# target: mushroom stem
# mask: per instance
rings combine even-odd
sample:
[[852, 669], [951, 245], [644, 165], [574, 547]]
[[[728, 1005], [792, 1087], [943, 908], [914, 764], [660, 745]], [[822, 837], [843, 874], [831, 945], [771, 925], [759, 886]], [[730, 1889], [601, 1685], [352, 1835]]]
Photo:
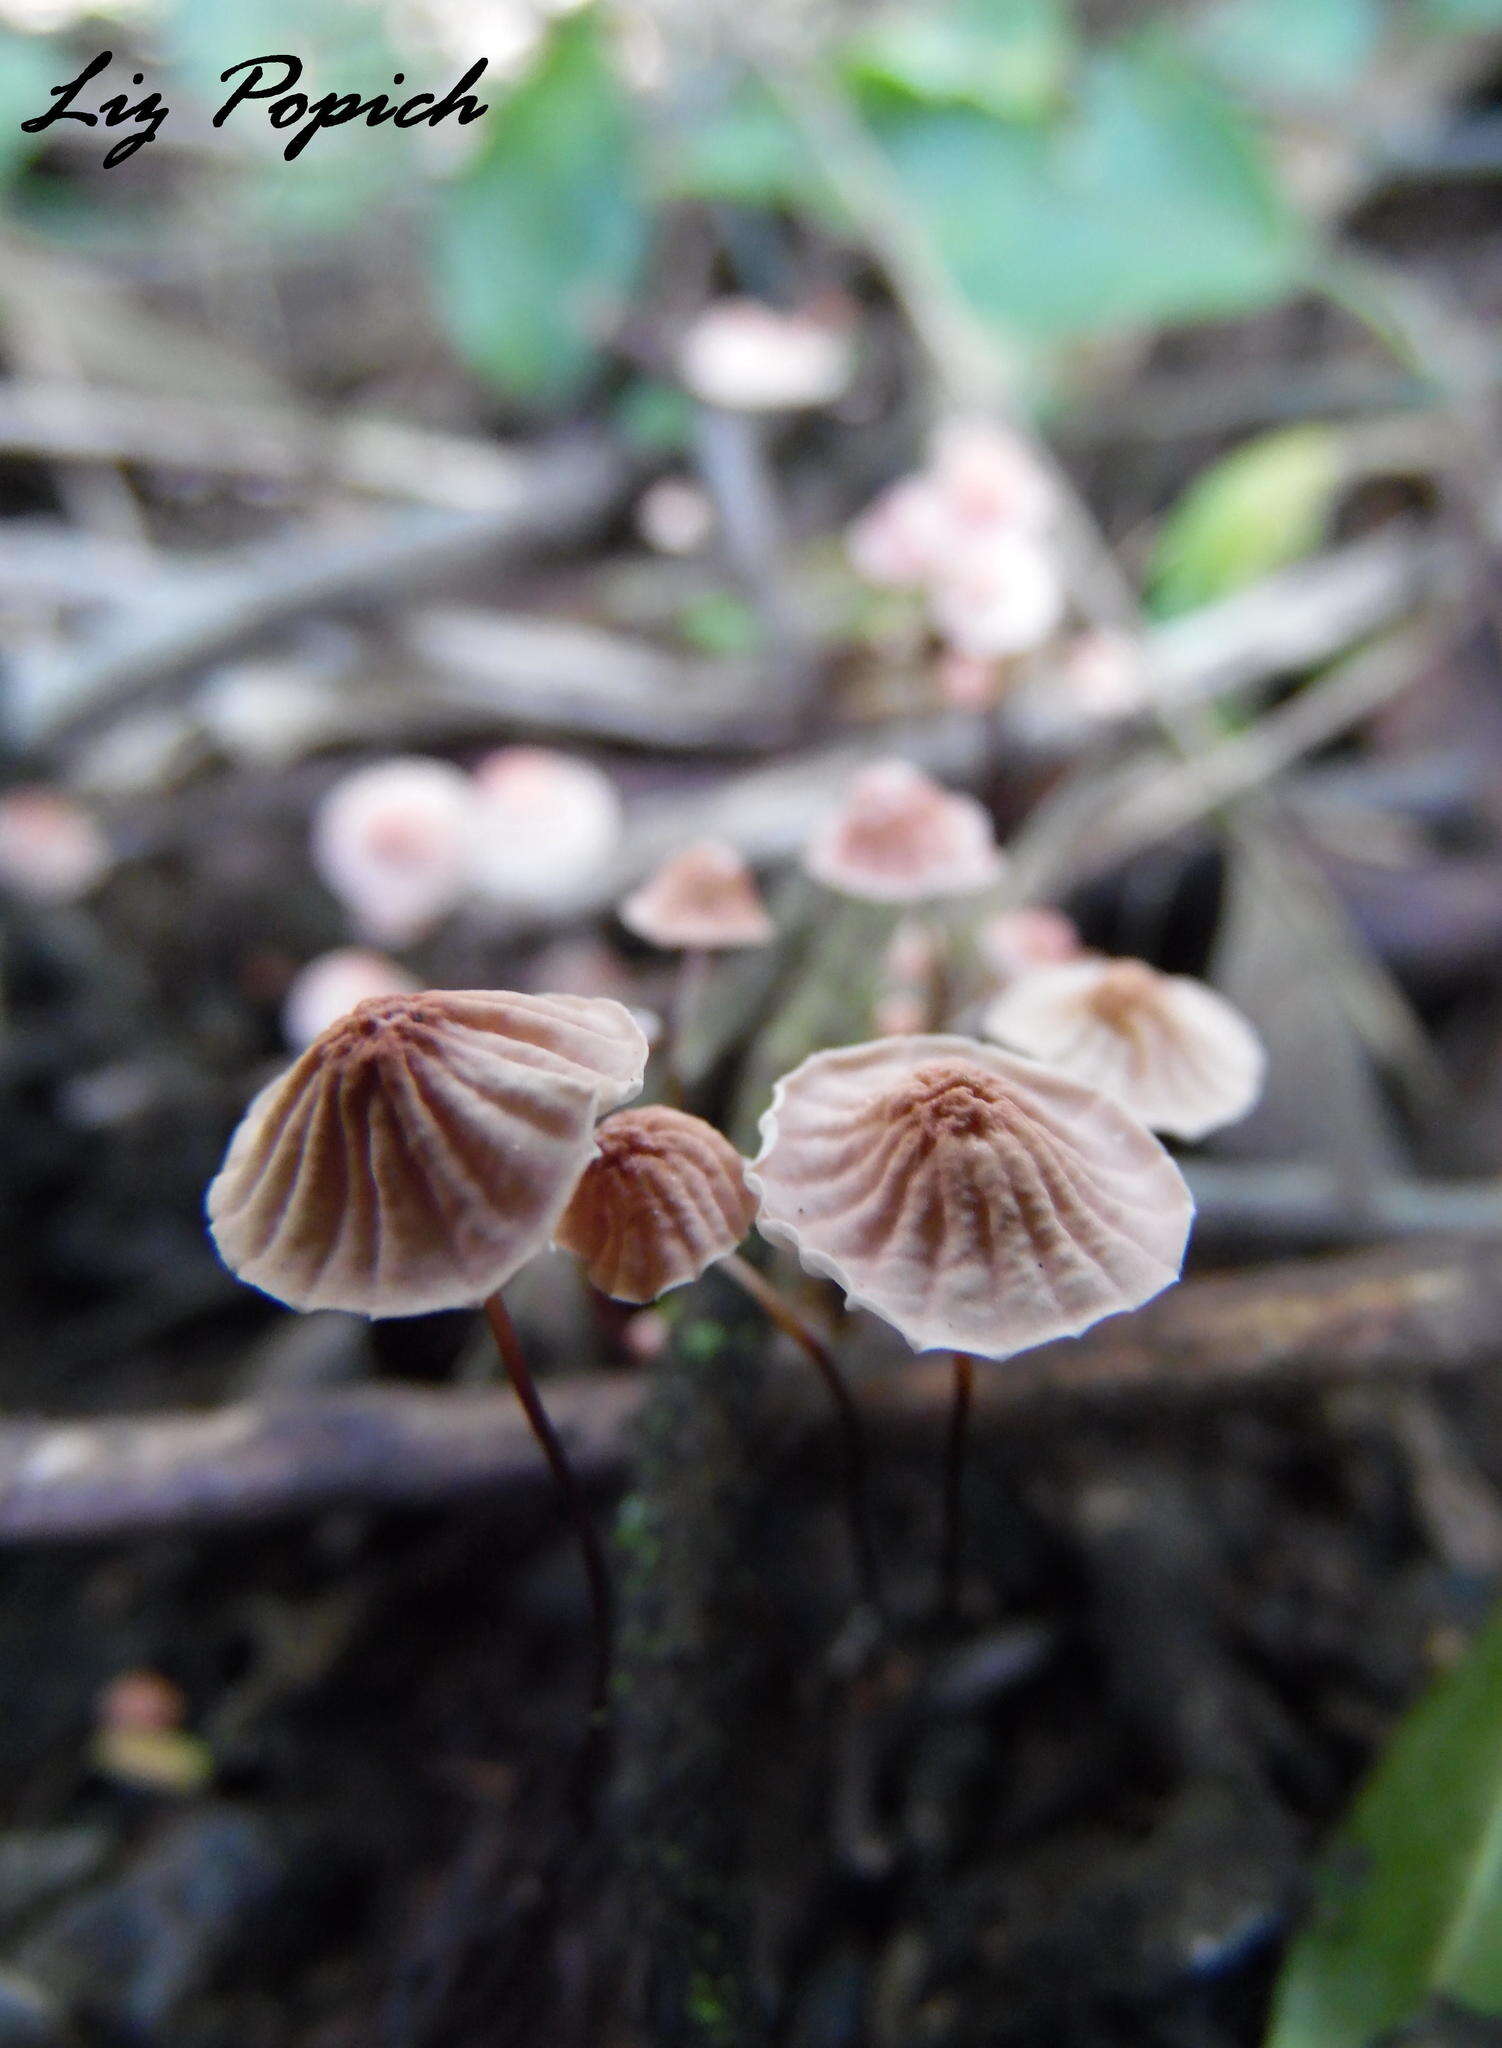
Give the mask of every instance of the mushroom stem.
[[839, 1424], [847, 1515], [863, 1598], [878, 1615], [886, 1614], [872, 1521], [867, 1457], [863, 1429], [852, 1393], [831, 1352], [787, 1299], [754, 1267], [738, 1253], [730, 1253], [720, 1263], [721, 1269], [755, 1301], [771, 1323], [800, 1347], [821, 1376], [835, 1404]]
[[668, 1075], [672, 1104], [680, 1107], [686, 1091], [684, 1053], [688, 1035], [698, 1015], [709, 976], [710, 953], [702, 947], [685, 949], [680, 958], [672, 1000], [669, 1024]]
[[953, 1620], [959, 1617], [962, 1544], [964, 1531], [963, 1482], [973, 1388], [973, 1358], [968, 1352], [953, 1352], [953, 1388], [946, 1447], [942, 1568], [943, 1602], [945, 1615]]
[[484, 1312], [512, 1387], [551, 1471], [579, 1545], [587, 1578], [593, 1626], [594, 1665], [591, 1694], [591, 1729], [597, 1739], [607, 1724], [613, 1661], [613, 1626], [611, 1588], [603, 1548], [584, 1494], [562, 1442], [545, 1409], [510, 1315], [498, 1291], [484, 1303]]

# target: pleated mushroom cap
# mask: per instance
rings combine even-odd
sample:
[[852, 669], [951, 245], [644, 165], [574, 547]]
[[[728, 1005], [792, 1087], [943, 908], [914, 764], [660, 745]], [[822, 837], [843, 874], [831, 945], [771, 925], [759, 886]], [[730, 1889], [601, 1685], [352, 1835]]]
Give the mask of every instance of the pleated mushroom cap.
[[985, 1034], [1105, 1092], [1154, 1129], [1193, 1140], [1248, 1113], [1260, 1092], [1265, 1064], [1264, 1050], [1250, 1024], [1223, 997], [1191, 978], [1166, 975], [1139, 961], [1086, 959], [1024, 973], [989, 1006], [982, 1021]]
[[592, 1284], [617, 1300], [638, 1304], [655, 1301], [665, 1292], [695, 1280], [711, 1264], [733, 1251], [750, 1231], [756, 1205], [745, 1183], [745, 1162], [724, 1137], [703, 1119], [666, 1106], [653, 1105], [621, 1111], [605, 1120], [598, 1129], [598, 1153], [585, 1170], [558, 1227], [554, 1242], [580, 1259]]
[[879, 902], [913, 902], [976, 891], [992, 885], [1004, 868], [987, 812], [975, 799], [948, 791], [903, 760], [876, 763], [856, 775], [841, 806], [813, 834], [805, 851], [805, 865], [815, 878], [841, 893]]
[[1109, 1098], [1045, 1068], [958, 1036], [931, 1033], [816, 1053], [780, 1081], [761, 1124], [763, 1149], [748, 1171], [763, 1234], [794, 1249], [807, 1269], [837, 1281], [853, 1304], [870, 1310], [895, 1327], [914, 1349], [952, 1348], [996, 1359], [1084, 1329], [1105, 1316], [1134, 1308], [1178, 1279], [1193, 1210], [1190, 1193], [1169, 1155], [1145, 1128]]
[[664, 949], [717, 950], [759, 946], [771, 940], [776, 932], [750, 869], [733, 847], [716, 840], [697, 841], [666, 861], [619, 906], [620, 919], [630, 932]]
[[366, 1001], [328, 1028], [287, 1072], [254, 1098], [206, 1198], [211, 1230], [224, 1262], [243, 1279], [296, 1309], [335, 1308], [376, 1317], [407, 1315], [482, 1302], [545, 1245], [593, 1151], [596, 1119], [640, 1090], [647, 1042], [625, 1007], [609, 999], [487, 991], [431, 992]]

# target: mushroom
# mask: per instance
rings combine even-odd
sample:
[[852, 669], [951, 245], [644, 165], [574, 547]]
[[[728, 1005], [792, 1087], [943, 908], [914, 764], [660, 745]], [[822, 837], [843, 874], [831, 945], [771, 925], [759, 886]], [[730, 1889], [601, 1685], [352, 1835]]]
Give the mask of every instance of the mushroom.
[[663, 949], [682, 951], [672, 1010], [671, 1059], [676, 1083], [685, 1038], [704, 991], [710, 952], [761, 946], [773, 938], [776, 931], [751, 871], [735, 849], [721, 840], [697, 840], [666, 861], [618, 906], [618, 916], [630, 932]]
[[686, 388], [703, 404], [731, 412], [780, 412], [824, 406], [840, 396], [850, 381], [854, 365], [849, 322], [813, 311], [785, 312], [750, 298], [725, 298], [711, 304], [697, 316], [684, 334], [678, 353], [678, 369]]
[[754, 1299], [775, 1326], [796, 1341], [819, 1372], [835, 1401], [842, 1437], [847, 1504], [858, 1568], [867, 1600], [879, 1611], [881, 1600], [870, 1514], [864, 1442], [854, 1401], [833, 1356], [794, 1307], [736, 1250], [751, 1228], [757, 1204], [746, 1183], [744, 1161], [725, 1137], [704, 1119], [664, 1104], [621, 1109], [599, 1124], [597, 1154], [587, 1165], [555, 1232], [555, 1244], [578, 1257], [591, 1284], [613, 1299], [640, 1307], [692, 1282], [714, 1263]]
[[326, 792], [313, 820], [312, 855], [319, 874], [352, 915], [364, 935], [381, 944], [404, 946], [419, 938], [458, 903], [467, 885], [473, 825], [473, 793], [467, 777], [448, 763], [414, 756], [390, 758], [345, 775]]
[[852, 525], [846, 540], [851, 563], [866, 580], [879, 585], [919, 588], [942, 579], [955, 557], [979, 544], [1020, 536], [1036, 543], [1047, 531], [1058, 512], [1058, 494], [1049, 475], [1022, 439], [1010, 430], [983, 419], [955, 419], [938, 428], [927, 466], [888, 485]]
[[0, 884], [23, 896], [42, 903], [69, 903], [84, 897], [107, 872], [111, 857], [107, 841], [91, 814], [66, 793], [40, 784], [13, 788], [0, 797]]
[[611, 779], [585, 760], [549, 749], [519, 745], [494, 751], [475, 770], [476, 809], [472, 873], [475, 886], [489, 899], [514, 909], [568, 909], [586, 893], [617, 850], [623, 827], [622, 805]]
[[878, 902], [907, 904], [978, 891], [992, 885], [1003, 873], [1004, 859], [997, 848], [989, 815], [976, 799], [948, 791], [910, 764], [895, 758], [868, 766], [855, 776], [841, 805], [813, 833], [804, 852], [805, 866], [814, 877], [839, 893]]
[[282, 1033], [291, 1047], [300, 1052], [358, 1003], [381, 996], [418, 992], [419, 983], [388, 957], [365, 948], [337, 948], [315, 957], [297, 971], [287, 989], [281, 1011]]
[[1148, 1130], [1109, 1097], [1049, 1069], [954, 1035], [928, 1033], [816, 1053], [779, 1081], [761, 1125], [762, 1149], [748, 1171], [763, 1234], [792, 1248], [807, 1269], [837, 1281], [851, 1301], [889, 1322], [916, 1351], [944, 1347], [955, 1354], [955, 1406], [946, 1489], [946, 1582], [953, 1597], [958, 1574], [960, 1480], [973, 1357], [1002, 1359], [1141, 1304], [1178, 1278], [1192, 1215], [1191, 1195], [1172, 1160]]
[[618, 908], [621, 920], [632, 933], [661, 948], [706, 951], [755, 947], [769, 942], [776, 935], [774, 926], [749, 868], [734, 848], [721, 841], [707, 839], [694, 842], [662, 863]]
[[499, 1290], [547, 1242], [594, 1150], [596, 1118], [633, 1096], [642, 1084], [648, 1048], [627, 1010], [611, 999], [480, 991], [405, 994], [366, 1001], [331, 1026], [290, 1068], [251, 1101], [206, 1198], [210, 1228], [221, 1257], [238, 1276], [296, 1309], [336, 1308], [376, 1318], [482, 1304], [513, 1385], [559, 1485], [584, 1552], [596, 1628], [595, 1711], [603, 1714], [609, 1682], [609, 1595], [603, 1555], [579, 1486], [540, 1400]]
[[756, 1206], [744, 1182], [744, 1163], [729, 1142], [705, 1120], [666, 1105], [648, 1105], [618, 1111], [599, 1125], [597, 1153], [584, 1170], [555, 1232], [555, 1243], [579, 1258], [591, 1283], [612, 1299], [640, 1306], [698, 1278], [710, 1264], [734, 1252], [751, 1227]]
[[1011, 427], [984, 417], [957, 417], [944, 422], [934, 434], [928, 470], [956, 529], [1044, 533], [1055, 520], [1059, 510], [1059, 491], [1027, 441]]
[[1225, 999], [1193, 978], [1165, 974], [1138, 960], [1086, 958], [1023, 973], [991, 1002], [981, 1021], [985, 1035], [1055, 1067], [1113, 1097], [1153, 1129], [1192, 1141], [1246, 1114], [1260, 1092], [1266, 1062], [1261, 1043], [1248, 1021]]
[[1025, 653], [1049, 639], [1063, 619], [1066, 601], [1062, 576], [1055, 556], [1031, 533], [1006, 529], [977, 535], [956, 548], [938, 568], [930, 591], [929, 606], [935, 627], [949, 648], [971, 659], [993, 661]]
[[1000, 984], [1038, 967], [1055, 965], [1078, 956], [1082, 949], [1079, 932], [1073, 921], [1063, 913], [1047, 906], [1020, 906], [985, 921], [976, 932], [976, 943], [983, 962]]

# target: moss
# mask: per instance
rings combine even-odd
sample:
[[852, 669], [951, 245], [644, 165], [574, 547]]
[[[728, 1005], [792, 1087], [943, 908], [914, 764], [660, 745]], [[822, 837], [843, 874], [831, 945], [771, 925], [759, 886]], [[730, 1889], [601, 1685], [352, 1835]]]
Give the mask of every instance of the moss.
[[636, 1482], [621, 1511], [616, 1537], [623, 1561], [619, 1706], [619, 1806], [643, 1948], [644, 2032], [657, 2048], [765, 2048], [766, 2026], [751, 1981], [745, 1847], [746, 1758], [754, 1745], [759, 1596], [750, 1563], [762, 1479], [750, 1428], [765, 1330], [721, 1281], [703, 1283], [724, 1316], [687, 1319], [657, 1369], [640, 1424]]

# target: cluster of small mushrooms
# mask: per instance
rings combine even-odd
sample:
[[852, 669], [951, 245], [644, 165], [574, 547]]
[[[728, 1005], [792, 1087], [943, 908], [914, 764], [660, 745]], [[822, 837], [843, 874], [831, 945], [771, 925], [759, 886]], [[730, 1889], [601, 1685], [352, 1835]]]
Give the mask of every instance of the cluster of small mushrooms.
[[[1208, 988], [1136, 962], [1065, 956], [1057, 915], [1036, 925], [1049, 965], [1020, 967], [981, 1016], [982, 1037], [926, 1029], [815, 1052], [778, 1082], [750, 1163], [705, 1119], [664, 1103], [626, 1107], [645, 1085], [650, 1044], [630, 1010], [606, 996], [432, 990], [369, 998], [333, 1024], [250, 1104], [207, 1199], [220, 1255], [243, 1278], [296, 1309], [335, 1308], [377, 1318], [483, 1304], [520, 1398], [573, 1508], [590, 1567], [600, 1645], [608, 1644], [608, 1588], [598, 1543], [501, 1301], [506, 1283], [550, 1241], [576, 1256], [593, 1286], [622, 1302], [648, 1304], [722, 1263], [806, 1349], [840, 1405], [855, 1530], [867, 1595], [877, 1597], [855, 1406], [825, 1344], [738, 1249], [753, 1227], [898, 1331], [911, 1347], [955, 1354], [955, 1413], [946, 1499], [946, 1573], [957, 1570], [959, 1470], [973, 1359], [1000, 1360], [1142, 1304], [1178, 1278], [1193, 1213], [1190, 1192], [1155, 1129], [1193, 1138], [1246, 1112], [1260, 1087], [1262, 1053], [1248, 1024]], [[806, 851], [809, 871], [832, 890], [909, 909], [990, 889], [1005, 869], [984, 810], [897, 761], [862, 772]], [[620, 906], [628, 928], [689, 960], [770, 940], [774, 929], [751, 874], [732, 848], [705, 842], [674, 857]], [[601, 1647], [595, 1706], [604, 1709], [609, 1652]]]

